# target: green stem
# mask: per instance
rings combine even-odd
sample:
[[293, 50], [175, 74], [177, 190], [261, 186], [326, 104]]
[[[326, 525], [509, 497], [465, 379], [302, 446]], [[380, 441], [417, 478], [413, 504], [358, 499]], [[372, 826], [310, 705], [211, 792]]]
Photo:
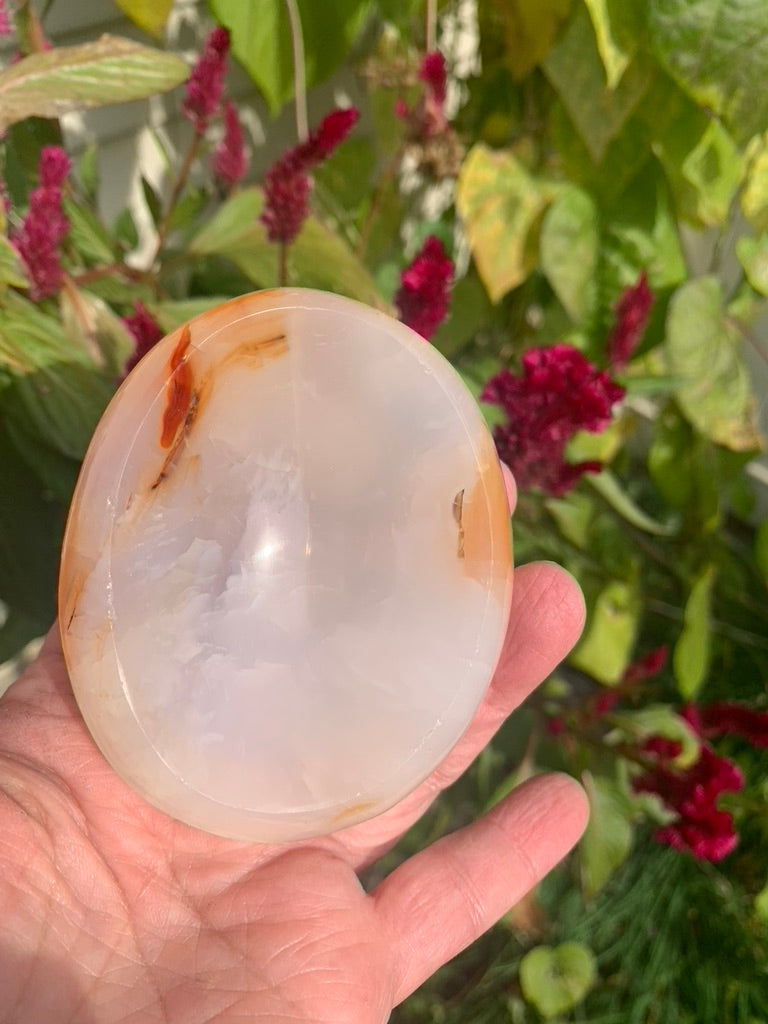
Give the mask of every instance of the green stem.
[[306, 80], [305, 71], [305, 55], [303, 33], [300, 14], [296, 0], [284, 0], [289, 20], [293, 52], [294, 98], [297, 137], [300, 143], [306, 141], [309, 133], [308, 125]]
[[279, 287], [286, 287], [288, 275], [287, 272], [287, 263], [288, 245], [282, 242], [278, 244], [278, 283]]
[[163, 218], [158, 228], [158, 239], [151, 265], [156, 263], [165, 244], [170, 227], [170, 221], [175, 207], [185, 187], [193, 164], [199, 149], [203, 134], [196, 131], [191, 141], [173, 187]]

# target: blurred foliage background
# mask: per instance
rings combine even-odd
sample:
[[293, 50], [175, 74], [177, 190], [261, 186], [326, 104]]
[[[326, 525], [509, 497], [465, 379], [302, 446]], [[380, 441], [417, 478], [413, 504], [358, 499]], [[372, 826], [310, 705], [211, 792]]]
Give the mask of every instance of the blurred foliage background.
[[[761, 0], [210, 0], [206, 10], [171, 0], [117, 0], [127, 33], [64, 47], [46, 32], [57, 3], [1, 5], [7, 58], [0, 74], [0, 155], [5, 198], [0, 251], [0, 661], [12, 660], [53, 621], [59, 544], [68, 501], [94, 425], [133, 360], [165, 331], [230, 296], [284, 282], [336, 291], [421, 323], [476, 395], [521, 486], [514, 536], [517, 560], [553, 558], [575, 573], [589, 608], [585, 635], [573, 655], [509, 723], [475, 765], [367, 880], [369, 885], [407, 853], [478, 815], [531, 773], [556, 768], [581, 777], [591, 798], [592, 822], [577, 852], [502, 923], [394, 1012], [398, 1023], [575, 1021], [596, 1024], [756, 1024], [768, 1021], [768, 604], [768, 482], [760, 424], [766, 420], [768, 251], [768, 6]], [[106, 215], [99, 149], [82, 111], [147, 98], [142, 113], [158, 176], [136, 165], [134, 191], [115, 215]], [[358, 126], [318, 156], [317, 135], [334, 105], [359, 109]], [[289, 158], [298, 177], [283, 195], [268, 172]], [[226, 29], [224, 45], [210, 50], [213, 26]], [[599, 389], [608, 411], [589, 412]], [[309, 208], [296, 206], [306, 183]]]

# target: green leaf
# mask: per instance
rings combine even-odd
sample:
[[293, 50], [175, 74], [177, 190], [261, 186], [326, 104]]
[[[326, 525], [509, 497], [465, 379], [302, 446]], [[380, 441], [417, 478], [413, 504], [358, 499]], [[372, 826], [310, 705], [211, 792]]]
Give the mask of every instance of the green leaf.
[[566, 30], [554, 44], [543, 64], [547, 76], [559, 95], [594, 162], [599, 163], [612, 139], [616, 138], [647, 90], [651, 80], [649, 65], [634, 62], [629, 65], [615, 88], [608, 88], [592, 25], [585, 7], [579, 7]]
[[[230, 31], [232, 50], [263, 94], [274, 115], [293, 94], [293, 55], [290, 25], [284, 0], [208, 0], [213, 16]], [[307, 85], [311, 86], [324, 80], [342, 63], [362, 26], [364, 17], [370, 6], [368, 0], [323, 0], [323, 4], [310, 0], [299, 0], [298, 4], [302, 27]]]
[[707, 565], [697, 577], [692, 586], [684, 610], [684, 622], [682, 631], [673, 651], [673, 668], [679, 691], [685, 700], [694, 700], [705, 680], [709, 668], [711, 640], [710, 608], [712, 591], [716, 576], [716, 568], [712, 565]]
[[0, 322], [0, 378], [6, 383], [0, 394], [0, 404], [5, 419], [54, 450], [70, 458], [82, 459], [96, 424], [114, 391], [115, 379], [113, 374], [94, 369], [90, 354], [73, 344], [59, 322], [20, 296], [7, 293]]
[[595, 275], [598, 260], [599, 240], [599, 220], [596, 204], [588, 193], [576, 187], [570, 187], [555, 198], [543, 218], [540, 237], [541, 267], [569, 316], [577, 324], [582, 322], [591, 311], [594, 303]]
[[560, 532], [566, 540], [580, 550], [586, 550], [595, 513], [595, 501], [588, 495], [576, 489], [561, 498], [546, 500], [546, 507], [554, 519]]
[[509, 69], [516, 80], [522, 79], [542, 61], [548, 52], [571, 8], [572, 0], [539, 0], [534, 5], [528, 0], [493, 0], [479, 6], [482, 40], [502, 38], [503, 42], [503, 64]]
[[638, 711], [611, 712], [611, 722], [616, 728], [616, 732], [608, 734], [608, 742], [619, 742], [626, 741], [627, 737], [636, 745], [653, 736], [657, 736], [680, 743], [680, 753], [672, 760], [676, 768], [683, 769], [691, 766], [699, 758], [700, 744], [699, 737], [689, 724], [669, 704], [650, 704]]
[[525, 954], [520, 963], [520, 982], [524, 997], [546, 1019], [551, 1019], [574, 1008], [581, 1002], [593, 986], [597, 978], [597, 964], [592, 951], [581, 943], [567, 942], [556, 947], [542, 946], [535, 947]]
[[[272, 286], [277, 279], [278, 247], [269, 242], [259, 218], [263, 203], [261, 189], [252, 188], [241, 191], [222, 205], [212, 219], [195, 237], [190, 244], [190, 252], [202, 255], [219, 255], [231, 260], [255, 285]], [[386, 305], [366, 269], [340, 237], [315, 218], [309, 217], [288, 252], [288, 270], [290, 279], [301, 285], [334, 291], [384, 309]]]
[[723, 317], [721, 285], [714, 277], [704, 277], [686, 282], [676, 292], [670, 301], [666, 325], [667, 330], [666, 349], [670, 373], [685, 379], [686, 383], [677, 392], [677, 402], [689, 422], [704, 436], [735, 451], [750, 451], [760, 448], [760, 440], [754, 425], [750, 380], [738, 348], [739, 339], [736, 328]]
[[64, 211], [69, 221], [70, 229], [68, 239], [77, 251], [87, 262], [99, 264], [110, 264], [116, 259], [109, 234], [92, 211], [76, 204], [70, 198], [65, 198], [63, 202]]
[[701, 226], [716, 226], [724, 224], [744, 171], [743, 159], [735, 143], [720, 121], [701, 110], [688, 100], [682, 99], [676, 117], [670, 119], [666, 129], [657, 135], [653, 148], [662, 164], [673, 191], [681, 217]]
[[761, 294], [768, 296], [768, 233], [763, 233], [757, 238], [744, 236], [736, 242], [736, 254], [751, 287]]
[[740, 196], [740, 204], [743, 215], [755, 230], [762, 232], [768, 231], [768, 133], [753, 138], [746, 150], [747, 170]]
[[66, 113], [145, 98], [168, 90], [185, 80], [188, 74], [187, 65], [177, 57], [138, 44], [126, 39], [104, 35], [97, 41], [69, 47], [61, 47], [26, 57], [0, 72], [0, 131], [16, 122], [32, 116], [57, 118]]
[[641, 608], [641, 604], [636, 584], [615, 580], [605, 585], [598, 595], [593, 607], [589, 609], [586, 628], [583, 638], [570, 656], [570, 663], [605, 685], [614, 685], [620, 681], [629, 663], [635, 644]]
[[641, 272], [646, 271], [652, 290], [663, 290], [686, 280], [687, 271], [680, 240], [677, 221], [671, 206], [668, 186], [657, 166], [648, 163], [623, 193], [607, 226], [603, 242], [600, 275], [605, 300], [612, 308], [624, 288], [635, 285]]
[[529, 275], [536, 265], [536, 231], [541, 215], [555, 193], [552, 187], [533, 178], [511, 152], [495, 152], [482, 144], [475, 144], [465, 159], [457, 184], [456, 204], [463, 221], [477, 269], [492, 301], [497, 302], [509, 291], [518, 285]]
[[764, 519], [757, 528], [754, 541], [754, 557], [756, 567], [761, 574], [768, 587], [768, 519]]
[[653, 518], [637, 505], [621, 486], [619, 480], [608, 471], [604, 470], [598, 474], [589, 474], [586, 479], [586, 483], [603, 498], [618, 515], [628, 524], [646, 533], [656, 536], [672, 536], [677, 532], [678, 524], [674, 522], [663, 523]]
[[5, 497], [0, 502], [0, 598], [10, 611], [28, 618], [23, 637], [17, 637], [18, 646], [45, 631], [53, 620], [55, 613], [55, 583], [65, 510], [62, 504], [43, 497], [40, 484], [29, 467], [16, 450], [6, 430], [0, 430], [0, 493]]
[[633, 808], [625, 793], [616, 782], [604, 776], [585, 772], [581, 778], [589, 799], [590, 807], [589, 822], [578, 847], [582, 888], [586, 899], [592, 900], [626, 859], [631, 849], [633, 836]]
[[765, 128], [768, 117], [768, 97], [764, 84], [768, 76], [768, 5], [760, 0], [651, 0], [648, 5], [648, 25], [655, 53], [669, 72], [698, 103], [720, 115], [739, 138], [744, 139]]
[[617, 86], [637, 50], [643, 27], [642, 7], [639, 0], [585, 0], [594, 29], [599, 53], [605, 70], [607, 87], [612, 90]]
[[115, 0], [116, 5], [121, 9], [132, 22], [149, 34], [160, 40], [164, 27], [173, 5], [173, 0]]
[[87, 291], [76, 288], [72, 283], [60, 292], [60, 305], [62, 324], [73, 345], [87, 356], [94, 367], [117, 379], [122, 376], [125, 365], [135, 348], [135, 341], [122, 322], [101, 298]]
[[24, 267], [16, 250], [10, 243], [6, 236], [0, 234], [0, 283], [21, 288], [28, 288], [29, 284]]

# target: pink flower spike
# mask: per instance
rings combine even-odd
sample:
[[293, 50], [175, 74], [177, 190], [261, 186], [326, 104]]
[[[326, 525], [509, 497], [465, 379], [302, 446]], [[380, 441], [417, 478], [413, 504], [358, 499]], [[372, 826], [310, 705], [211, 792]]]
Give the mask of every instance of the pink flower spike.
[[224, 135], [214, 154], [213, 167], [214, 176], [228, 189], [230, 189], [244, 178], [247, 169], [248, 163], [245, 151], [243, 135], [236, 108], [231, 101], [226, 101], [224, 105], [223, 117], [225, 130]]
[[309, 171], [328, 157], [346, 138], [359, 117], [358, 111], [354, 108], [335, 111], [325, 117], [316, 130], [312, 132], [307, 140], [290, 149], [271, 165], [265, 174], [263, 183], [264, 205], [260, 220], [266, 226], [268, 239], [272, 242], [284, 245], [290, 244], [298, 234], [309, 211], [309, 197], [312, 186]]
[[40, 183], [30, 194], [28, 211], [22, 223], [11, 239], [25, 266], [30, 282], [29, 296], [35, 301], [51, 296], [60, 289], [63, 277], [58, 247], [69, 232], [69, 222], [62, 208], [62, 187], [70, 166], [69, 160], [63, 150], [58, 147], [44, 147], [41, 151], [38, 162], [38, 178]]
[[608, 340], [608, 359], [612, 368], [618, 372], [624, 369], [641, 342], [655, 299], [649, 288], [646, 274], [643, 271], [635, 285], [624, 290], [615, 307], [615, 323]]
[[347, 137], [359, 118], [359, 112], [354, 106], [334, 111], [326, 116], [305, 142], [296, 148], [298, 159], [307, 169], [327, 159], [333, 152]]
[[201, 55], [193, 67], [186, 85], [185, 97], [182, 106], [183, 113], [193, 125], [197, 134], [203, 134], [211, 118], [217, 113], [223, 91], [227, 57], [229, 50], [229, 33], [224, 27], [216, 27], [208, 35]]
[[122, 322], [134, 339], [136, 343], [135, 351], [126, 363], [124, 372], [126, 376], [156, 343], [162, 338], [164, 333], [158, 323], [141, 302], [137, 300], [134, 304], [134, 311], [132, 315], [123, 318]]
[[5, 0], [0, 0], [0, 37], [6, 37], [13, 34], [13, 27], [11, 19], [8, 12]]
[[44, 187], [57, 188], [61, 187], [70, 171], [71, 163], [64, 150], [56, 146], [48, 146], [41, 149], [38, 166], [39, 184]]
[[624, 674], [622, 682], [632, 683], [657, 676], [665, 666], [668, 654], [668, 649], [666, 644], [652, 650], [628, 666]]
[[444, 56], [438, 51], [431, 51], [424, 56], [419, 72], [419, 80], [427, 85], [432, 98], [437, 105], [442, 108], [446, 99], [446, 93], [447, 77]]
[[399, 319], [429, 341], [446, 316], [450, 298], [450, 288], [454, 267], [439, 239], [434, 236], [428, 236], [418, 253], [401, 274], [401, 283], [394, 300]]

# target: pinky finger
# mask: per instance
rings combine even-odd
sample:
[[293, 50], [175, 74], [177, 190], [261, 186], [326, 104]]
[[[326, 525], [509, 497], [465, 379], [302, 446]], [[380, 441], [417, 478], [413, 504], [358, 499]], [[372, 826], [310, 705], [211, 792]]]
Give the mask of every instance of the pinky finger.
[[477, 822], [442, 839], [402, 864], [376, 888], [372, 895], [380, 921], [391, 944], [394, 962], [394, 1003], [401, 1002], [439, 968], [475, 940], [542, 879], [574, 845], [584, 829], [588, 815], [586, 799], [580, 787], [566, 775], [536, 777], [520, 787]]

